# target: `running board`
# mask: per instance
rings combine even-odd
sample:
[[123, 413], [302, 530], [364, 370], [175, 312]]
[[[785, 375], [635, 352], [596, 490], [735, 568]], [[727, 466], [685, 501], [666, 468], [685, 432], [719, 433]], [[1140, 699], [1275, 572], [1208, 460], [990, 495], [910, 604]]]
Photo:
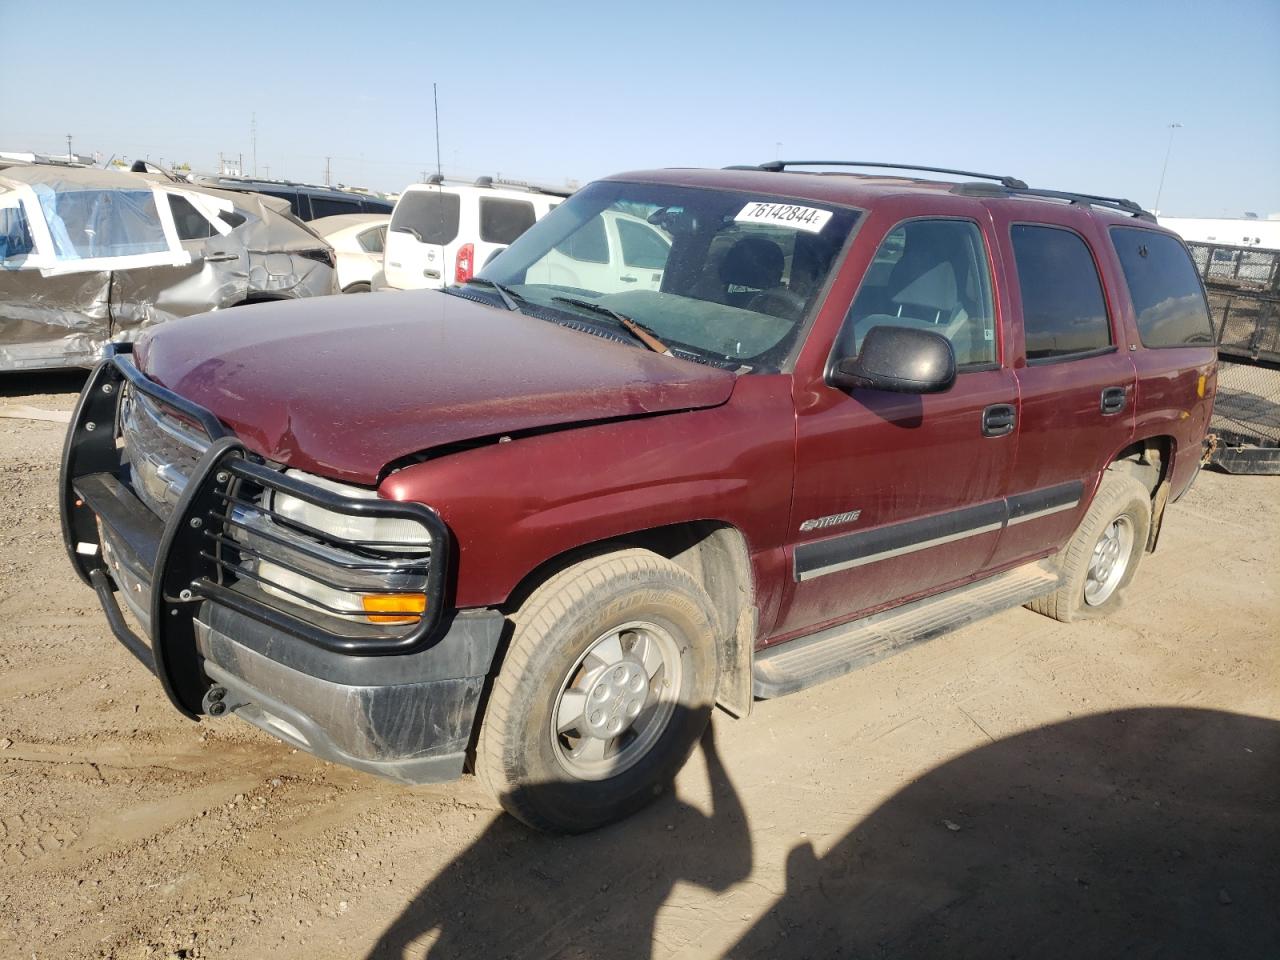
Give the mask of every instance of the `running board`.
[[948, 592], [925, 598], [863, 619], [839, 625], [765, 649], [755, 658], [753, 691], [756, 698], [765, 699], [783, 696], [864, 667], [902, 650], [1055, 591], [1060, 585], [1060, 576], [1046, 561], [1028, 564]]

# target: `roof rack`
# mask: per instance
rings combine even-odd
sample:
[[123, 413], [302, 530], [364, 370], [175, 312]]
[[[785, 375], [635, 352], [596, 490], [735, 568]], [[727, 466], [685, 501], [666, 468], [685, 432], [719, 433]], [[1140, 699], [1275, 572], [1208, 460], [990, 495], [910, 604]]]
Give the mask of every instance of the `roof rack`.
[[754, 165], [736, 165], [724, 168], [732, 170], [759, 170], [771, 172], [783, 172], [789, 167], [806, 166], [832, 166], [874, 168], [928, 172], [976, 178], [994, 183], [961, 183], [952, 188], [951, 193], [973, 196], [1003, 196], [1018, 195], [1061, 200], [1072, 203], [1113, 209], [1139, 219], [1155, 222], [1155, 216], [1131, 200], [1077, 192], [1030, 188], [1024, 180], [1009, 176], [988, 174], [946, 168], [877, 162], [845, 161], [786, 161], [776, 160]]
[[805, 166], [830, 166], [876, 168], [938, 173], [956, 176], [963, 176], [995, 181], [1010, 189], [1026, 189], [1027, 185], [1024, 181], [1010, 176], [989, 174], [938, 167], [878, 162], [844, 161], [786, 161], [776, 160], [754, 165], [736, 165], [724, 169], [753, 169], [771, 172], [784, 172], [788, 167]]
[[950, 191], [955, 194], [973, 196], [1025, 196], [1066, 201], [1071, 204], [1092, 206], [1112, 209], [1139, 219], [1156, 222], [1156, 216], [1132, 200], [1077, 192], [1025, 187], [1018, 188], [1000, 187], [982, 183], [958, 184]]

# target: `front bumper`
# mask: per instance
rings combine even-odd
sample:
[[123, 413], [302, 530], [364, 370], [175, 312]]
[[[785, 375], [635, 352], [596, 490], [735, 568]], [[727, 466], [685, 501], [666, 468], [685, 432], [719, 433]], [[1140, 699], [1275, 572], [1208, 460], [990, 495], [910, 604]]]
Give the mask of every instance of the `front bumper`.
[[[134, 368], [125, 351], [111, 353], [91, 374], [69, 426], [60, 479], [63, 532], [70, 558], [80, 576], [95, 589], [114, 634], [158, 679], [175, 706], [188, 717], [236, 715], [294, 745], [326, 759], [409, 783], [445, 781], [461, 774], [481, 694], [506, 622], [499, 612], [488, 610], [443, 613], [442, 597], [447, 565], [447, 534], [436, 514], [419, 505], [345, 498], [288, 477], [251, 454], [208, 413], [147, 380]], [[292, 615], [236, 577], [235, 568], [211, 542], [230, 543], [222, 524], [245, 484], [284, 490], [343, 513], [415, 519], [430, 533], [432, 548], [427, 584], [428, 614], [400, 633], [372, 629], [342, 631]], [[115, 439], [120, 395], [125, 381], [201, 426], [212, 439], [168, 521], [163, 521], [134, 494]], [[120, 608], [121, 600], [142, 626], [142, 638], [129, 628]]]

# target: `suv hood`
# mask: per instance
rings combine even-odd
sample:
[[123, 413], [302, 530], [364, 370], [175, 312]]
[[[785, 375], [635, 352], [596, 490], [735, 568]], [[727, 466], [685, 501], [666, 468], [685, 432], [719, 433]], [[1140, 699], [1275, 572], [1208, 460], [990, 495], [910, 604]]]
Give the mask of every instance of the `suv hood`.
[[544, 321], [433, 291], [340, 296], [235, 308], [158, 326], [135, 346], [136, 363], [151, 379], [210, 410], [251, 449], [269, 459], [324, 476], [372, 486], [389, 462], [443, 445], [531, 429], [713, 406], [725, 403], [733, 389], [735, 374], [608, 341]]

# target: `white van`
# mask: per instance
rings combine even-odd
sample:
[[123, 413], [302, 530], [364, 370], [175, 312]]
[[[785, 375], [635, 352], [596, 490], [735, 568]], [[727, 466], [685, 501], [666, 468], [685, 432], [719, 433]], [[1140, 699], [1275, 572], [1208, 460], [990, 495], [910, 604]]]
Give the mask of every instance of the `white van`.
[[450, 183], [435, 175], [427, 183], [408, 186], [400, 197], [392, 214], [383, 255], [383, 287], [405, 290], [442, 287], [467, 280], [568, 195], [543, 188], [507, 183], [483, 176], [473, 184]]

